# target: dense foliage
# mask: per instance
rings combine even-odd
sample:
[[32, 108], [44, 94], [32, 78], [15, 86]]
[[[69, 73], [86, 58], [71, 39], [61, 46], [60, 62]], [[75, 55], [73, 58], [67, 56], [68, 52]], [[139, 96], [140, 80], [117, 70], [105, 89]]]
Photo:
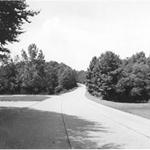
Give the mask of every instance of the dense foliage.
[[62, 91], [71, 89], [72, 88], [77, 86], [76, 79], [74, 72], [70, 67], [62, 63], [58, 63], [54, 61], [46, 62], [42, 50], [39, 50], [35, 44], [30, 44], [27, 52], [23, 50], [22, 51], [21, 57], [20, 59], [18, 55], [15, 60], [13, 60], [9, 57], [5, 59], [0, 67], [0, 94], [37, 94], [42, 93], [53, 94], [58, 93]]
[[95, 57], [94, 56], [92, 60], [87, 71], [86, 80], [86, 85], [89, 92], [93, 95], [100, 97], [100, 96], [107, 100], [125, 102], [145, 102], [149, 100], [150, 96], [150, 57], [146, 58], [144, 52], [140, 52], [134, 55], [129, 58], [122, 60], [117, 55], [112, 52], [108, 51], [100, 56], [99, 58]]
[[76, 76], [76, 80], [78, 83], [85, 84], [86, 82], [86, 71], [83, 70], [79, 71], [74, 70], [75, 76]]
[[30, 23], [29, 18], [31, 16], [33, 16], [39, 13], [28, 9], [28, 5], [27, 5], [25, 0], [21, 0], [9, 1], [4, 0], [0, 1], [0, 49], [1, 55], [0, 53], [0, 58], [3, 58], [5, 55], [6, 57], [5, 52], [9, 52], [9, 50], [3, 46], [10, 42], [18, 41], [17, 38], [17, 36], [23, 32], [22, 27], [22, 25], [26, 22]]

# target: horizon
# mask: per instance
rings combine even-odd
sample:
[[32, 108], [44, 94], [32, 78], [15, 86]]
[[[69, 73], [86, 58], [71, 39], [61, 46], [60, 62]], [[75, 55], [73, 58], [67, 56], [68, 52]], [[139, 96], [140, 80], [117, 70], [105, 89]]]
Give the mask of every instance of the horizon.
[[109, 1], [99, 0], [85, 0], [77, 1], [71, 0], [69, 1], [65, 0], [47, 1], [33, 0], [35, 1], [28, 0], [27, 3], [31, 9], [36, 10], [41, 10], [41, 12], [36, 16], [30, 19], [32, 23], [23, 25], [23, 30], [27, 31], [19, 36], [20, 42], [16, 42], [8, 45], [8, 47], [11, 51], [13, 57], [15, 55], [19, 55], [22, 49], [26, 50], [30, 44], [35, 43], [39, 49], [42, 49], [45, 56], [46, 61], [51, 61], [51, 60], [64, 63], [76, 70], [86, 70], [93, 56], [99, 56], [106, 51], [111, 51], [118, 55], [123, 59], [129, 57], [138, 52], [143, 51], [148, 57], [150, 54], [149, 50], [150, 48], [150, 41], [149, 43], [150, 35], [150, 1], [135, 0], [127, 1], [107, 0]]

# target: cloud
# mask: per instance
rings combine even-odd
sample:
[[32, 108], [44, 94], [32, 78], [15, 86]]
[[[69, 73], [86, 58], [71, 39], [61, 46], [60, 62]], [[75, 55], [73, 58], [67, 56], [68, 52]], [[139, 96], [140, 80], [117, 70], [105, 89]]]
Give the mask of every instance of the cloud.
[[[80, 66], [82, 67], [79, 68], [85, 68], [85, 66], [82, 66], [81, 65], [81, 64], [85, 65], [83, 61], [82, 55], [84, 58], [86, 47], [92, 42], [89, 42], [90, 38], [90, 32], [84, 29], [79, 25], [77, 27], [76, 23], [78, 20], [71, 21], [68, 19], [63, 20], [58, 17], [53, 17], [55, 18], [48, 19], [41, 25], [41, 29], [40, 30], [36, 36], [36, 42], [43, 50], [46, 55], [46, 59], [53, 59], [60, 62], [61, 60], [69, 65], [77, 67]], [[82, 24], [86, 24], [86, 22], [82, 21]]]

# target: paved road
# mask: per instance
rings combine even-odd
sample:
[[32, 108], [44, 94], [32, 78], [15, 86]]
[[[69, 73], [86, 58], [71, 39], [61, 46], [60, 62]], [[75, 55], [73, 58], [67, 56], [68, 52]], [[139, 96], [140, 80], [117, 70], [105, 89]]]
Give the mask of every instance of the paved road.
[[[150, 148], [150, 120], [137, 116], [107, 107], [96, 103], [90, 100], [85, 97], [85, 88], [86, 87], [82, 86], [71, 92], [58, 96], [54, 96], [54, 97], [46, 100], [30, 107], [30, 108], [44, 111], [48, 111], [51, 113], [55, 113], [61, 116], [58, 122], [58, 126], [63, 124], [64, 128], [62, 128], [63, 135], [65, 140], [62, 142], [66, 142], [67, 148], [85, 148], [85, 149], [92, 148], [94, 149], [99, 148], [140, 148]], [[56, 145], [55, 148], [66, 148], [66, 147], [60, 147]]]

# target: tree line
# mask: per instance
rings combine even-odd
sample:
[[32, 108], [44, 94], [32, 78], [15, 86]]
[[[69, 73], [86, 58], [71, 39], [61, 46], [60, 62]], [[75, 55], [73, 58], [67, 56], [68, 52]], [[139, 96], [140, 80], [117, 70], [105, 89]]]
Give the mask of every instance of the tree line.
[[41, 93], [52, 94], [59, 93], [66, 90], [72, 89], [72, 88], [77, 86], [77, 80], [76, 82], [77, 75], [75, 70], [74, 70], [70, 67], [62, 63], [59, 63], [55, 61], [46, 62], [44, 58], [44, 55], [42, 50], [38, 49], [36, 45], [34, 44], [29, 45], [27, 52], [23, 49], [21, 53], [21, 57], [17, 56], [14, 60], [10, 56], [6, 58], [1, 62], [0, 71], [0, 94], [37, 94]]
[[108, 51], [98, 56], [100, 57], [93, 57], [88, 68], [86, 78], [86, 84], [88, 92], [95, 96], [100, 97], [104, 99], [112, 101], [127, 102], [147, 102], [150, 98], [150, 57], [146, 57], [144, 52], [140, 52], [125, 59], [120, 59], [120, 57], [114, 53], [110, 51]]

